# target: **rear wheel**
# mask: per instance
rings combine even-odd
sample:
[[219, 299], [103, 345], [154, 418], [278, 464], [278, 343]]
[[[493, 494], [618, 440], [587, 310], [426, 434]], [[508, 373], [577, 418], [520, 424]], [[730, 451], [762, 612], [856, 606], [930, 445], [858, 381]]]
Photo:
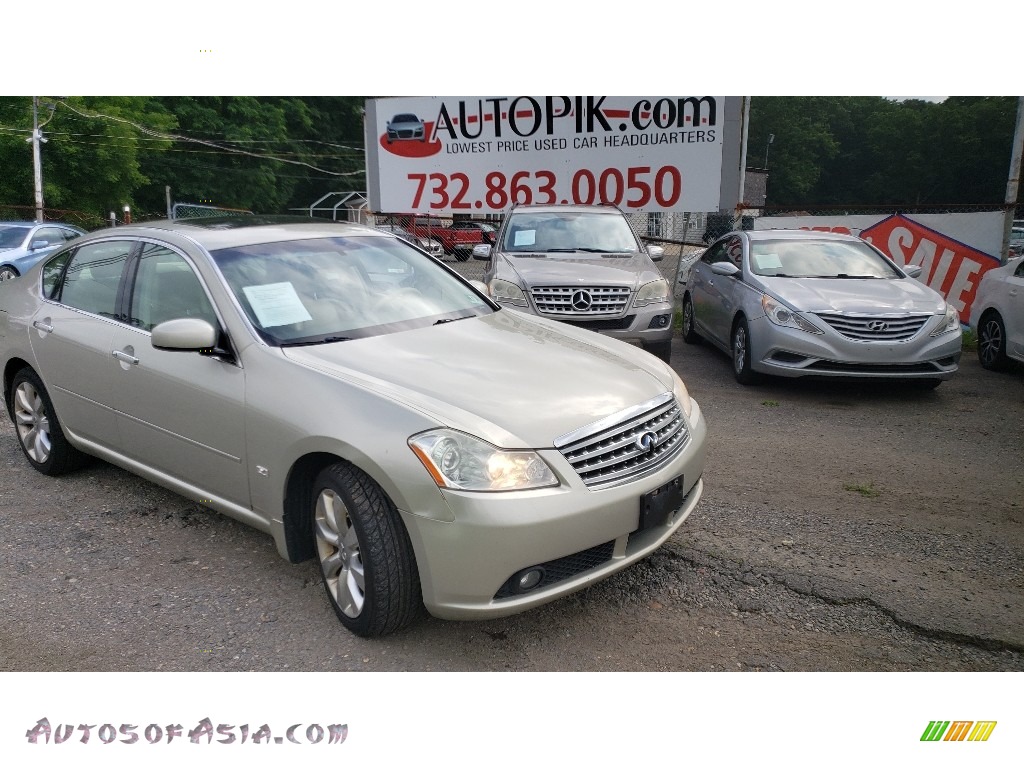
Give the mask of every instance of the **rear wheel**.
[[978, 327], [977, 351], [980, 364], [988, 370], [1003, 370], [1007, 364], [1005, 327], [1001, 317], [997, 312], [991, 310], [982, 317]]
[[756, 383], [759, 377], [751, 368], [750, 332], [745, 318], [740, 317], [736, 322], [732, 331], [731, 346], [731, 353], [736, 381], [745, 385]]
[[702, 340], [695, 328], [695, 321], [692, 301], [688, 293], [684, 298], [682, 312], [682, 336], [684, 341], [688, 344], [699, 344]]
[[417, 618], [422, 610], [421, 590], [413, 550], [406, 530], [394, 506], [380, 487], [364, 473], [348, 464], [338, 463], [323, 470], [315, 480], [312, 493], [314, 542], [329, 599], [336, 614], [343, 625], [355, 634], [366, 637], [386, 635], [405, 627]]
[[14, 419], [19, 442], [26, 457], [32, 466], [41, 473], [53, 476], [64, 474], [85, 464], [89, 458], [68, 443], [57, 418], [51, 401], [41, 380], [30, 368], [23, 368], [14, 377], [12, 384], [12, 398]]

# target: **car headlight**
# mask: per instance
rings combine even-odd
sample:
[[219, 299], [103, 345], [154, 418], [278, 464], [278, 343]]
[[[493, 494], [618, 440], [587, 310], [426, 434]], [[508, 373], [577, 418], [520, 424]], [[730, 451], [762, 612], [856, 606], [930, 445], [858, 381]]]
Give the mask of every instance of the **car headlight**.
[[505, 491], [535, 489], [557, 485], [558, 481], [551, 469], [537, 453], [531, 450], [504, 450], [464, 433], [446, 429], [442, 429], [417, 435], [409, 439], [410, 446], [439, 487], [471, 491]]
[[958, 311], [951, 305], [947, 304], [945, 314], [938, 328], [929, 335], [934, 337], [955, 331], [959, 332], [961, 329]]
[[800, 315], [767, 295], [762, 295], [762, 307], [765, 314], [771, 322], [779, 326], [793, 328], [814, 334], [823, 334], [821, 330], [806, 320]]
[[679, 376], [673, 371], [674, 380], [673, 385], [673, 393], [679, 406], [685, 415], [687, 419], [691, 418], [692, 404], [687, 388]]
[[668, 282], [663, 279], [658, 279], [642, 286], [638, 291], [634, 300], [634, 306], [639, 307], [654, 303], [663, 303], [668, 301], [670, 292]]
[[489, 288], [492, 297], [496, 302], [524, 307], [528, 306], [527, 300], [525, 294], [519, 286], [513, 283], [499, 279], [495, 279], [491, 281]]

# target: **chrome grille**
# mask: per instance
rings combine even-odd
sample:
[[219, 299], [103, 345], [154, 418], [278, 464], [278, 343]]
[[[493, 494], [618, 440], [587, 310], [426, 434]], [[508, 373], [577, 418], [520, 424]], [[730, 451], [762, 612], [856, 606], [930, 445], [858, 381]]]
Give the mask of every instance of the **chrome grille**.
[[[673, 396], [667, 393], [648, 403], [564, 436], [555, 441], [555, 445], [588, 487], [599, 488], [623, 483], [661, 467], [682, 449], [688, 437], [688, 431], [680, 409]], [[649, 450], [642, 449], [638, 441], [648, 433], [653, 433], [654, 437]]]
[[908, 315], [898, 316], [858, 315], [819, 313], [818, 317], [843, 336], [857, 341], [903, 341], [911, 339], [920, 331], [931, 315]]
[[620, 314], [627, 308], [631, 292], [628, 287], [590, 287], [568, 286], [547, 286], [531, 288], [531, 294], [539, 312], [547, 314], [568, 314], [611, 315]]

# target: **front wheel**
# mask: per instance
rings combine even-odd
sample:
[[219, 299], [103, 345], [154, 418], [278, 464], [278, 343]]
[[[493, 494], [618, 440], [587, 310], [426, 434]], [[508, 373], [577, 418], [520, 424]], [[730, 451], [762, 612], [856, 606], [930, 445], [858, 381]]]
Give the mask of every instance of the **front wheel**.
[[759, 377], [751, 368], [751, 356], [749, 327], [745, 319], [741, 317], [737, 321], [732, 331], [731, 352], [735, 378], [740, 384], [747, 385], [756, 383]]
[[690, 344], [699, 344], [702, 340], [695, 328], [695, 322], [693, 306], [691, 298], [688, 295], [684, 297], [682, 312], [682, 336], [685, 343]]
[[313, 535], [326, 590], [333, 609], [343, 625], [355, 634], [366, 637], [382, 636], [400, 630], [416, 619], [421, 613], [422, 599], [415, 559], [409, 538], [394, 506], [380, 487], [364, 473], [348, 464], [339, 463], [322, 470], [313, 486]]
[[1005, 326], [998, 312], [990, 311], [983, 316], [978, 328], [977, 350], [979, 362], [985, 369], [997, 371], [1005, 368], [1007, 364]]
[[12, 280], [20, 276], [18, 272], [13, 266], [5, 265], [0, 268], [0, 282]]
[[24, 454], [32, 466], [41, 473], [52, 476], [62, 475], [87, 463], [87, 457], [69, 444], [60, 425], [48, 394], [41, 380], [30, 368], [24, 368], [14, 375], [12, 383], [12, 399], [14, 419], [19, 442]]

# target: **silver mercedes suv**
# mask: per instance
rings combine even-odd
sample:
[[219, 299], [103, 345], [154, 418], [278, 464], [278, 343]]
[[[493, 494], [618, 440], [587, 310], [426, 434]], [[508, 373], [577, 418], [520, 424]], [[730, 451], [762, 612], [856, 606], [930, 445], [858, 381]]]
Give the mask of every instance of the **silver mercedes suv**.
[[501, 305], [571, 324], [639, 345], [668, 363], [671, 352], [673, 298], [670, 286], [654, 263], [664, 256], [660, 246], [644, 246], [619, 208], [609, 205], [522, 205], [514, 207], [506, 216], [494, 244], [476, 245], [473, 258], [490, 261], [483, 277], [492, 298]]

